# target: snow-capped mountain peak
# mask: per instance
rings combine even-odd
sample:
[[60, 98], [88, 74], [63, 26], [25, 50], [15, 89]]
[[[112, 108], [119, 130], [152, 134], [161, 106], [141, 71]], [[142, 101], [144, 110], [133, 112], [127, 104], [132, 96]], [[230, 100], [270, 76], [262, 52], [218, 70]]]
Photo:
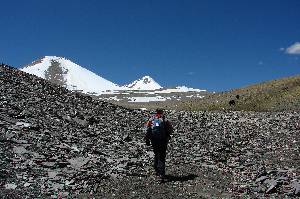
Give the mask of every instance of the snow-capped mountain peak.
[[127, 94], [131, 94], [135, 93], [139, 96], [146, 92], [147, 97], [151, 94], [150, 98], [154, 100], [162, 100], [160, 94], [164, 95], [174, 93], [201, 92], [206, 90], [195, 89], [184, 86], [179, 86], [171, 88], [164, 88], [160, 85], [152, 78], [148, 75], [136, 80], [129, 84], [124, 86], [120, 86], [108, 80], [107, 80], [83, 67], [82, 67], [66, 58], [55, 56], [45, 56], [20, 69], [23, 71], [37, 76], [64, 87], [70, 90], [77, 90], [85, 93], [97, 95], [103, 95]]
[[154, 81], [153, 78], [152, 78], [149, 76], [145, 76], [141, 78], [141, 81], [142, 79], [144, 84], [148, 84]]
[[99, 93], [103, 91], [110, 90], [122, 90], [123, 88], [112, 82], [103, 78], [88, 70], [78, 65], [67, 59], [62, 57], [52, 56], [46, 56], [35, 61], [21, 69], [23, 71], [40, 77], [65, 87], [70, 90], [80, 90], [85, 93]]
[[124, 86], [125, 87], [129, 89], [136, 90], [155, 90], [163, 88], [161, 87], [154, 79], [149, 76], [145, 76], [141, 78], [137, 80], [136, 80], [129, 84]]

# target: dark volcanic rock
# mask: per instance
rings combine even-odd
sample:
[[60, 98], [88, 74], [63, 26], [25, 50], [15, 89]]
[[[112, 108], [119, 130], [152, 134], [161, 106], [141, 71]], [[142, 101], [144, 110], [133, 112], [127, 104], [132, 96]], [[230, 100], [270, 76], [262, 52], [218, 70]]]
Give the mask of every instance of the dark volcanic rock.
[[143, 125], [149, 113], [124, 108], [105, 102], [95, 100], [91, 97], [72, 92], [41, 79], [6, 66], [0, 66], [0, 198], [22, 198], [73, 197], [81, 193], [85, 197], [112, 198], [218, 198], [268, 198], [299, 197], [300, 183], [299, 167], [300, 163], [299, 152], [299, 112], [264, 113], [246, 112], [184, 112], [167, 111], [166, 115], [174, 125], [175, 131], [168, 146], [167, 165], [167, 181], [160, 185], [153, 174], [152, 163], [153, 154], [150, 147], [146, 146], [143, 140]]
[[[95, 100], [88, 96], [70, 92], [63, 88], [51, 84], [41, 79], [6, 66], [0, 66], [1, 70], [0, 89], [0, 125], [1, 129], [0, 154], [1, 162], [0, 167], [1, 171], [1, 189], [0, 198], [5, 197], [2, 193], [6, 194], [10, 191], [19, 196], [30, 196], [41, 197], [54, 195], [64, 191], [74, 194], [89, 192], [93, 193], [96, 182], [107, 177], [119, 166], [119, 162], [126, 157], [135, 156], [136, 150], [143, 146], [138, 146], [133, 150], [128, 150], [127, 144], [120, 145], [115, 143], [127, 136], [126, 141], [132, 140], [137, 143], [141, 138], [144, 119], [142, 111], [134, 111], [116, 106], [108, 103]], [[125, 169], [117, 172], [118, 176], [130, 172]], [[138, 130], [132, 135], [132, 128]]]

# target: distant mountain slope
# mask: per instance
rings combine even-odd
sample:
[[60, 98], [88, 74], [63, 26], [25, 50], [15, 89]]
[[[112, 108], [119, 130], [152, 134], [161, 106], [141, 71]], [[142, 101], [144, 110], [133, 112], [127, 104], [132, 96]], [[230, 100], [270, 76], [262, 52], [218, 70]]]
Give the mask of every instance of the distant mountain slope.
[[[181, 107], [193, 109], [198, 110], [218, 110], [222, 109], [241, 110], [266, 111], [298, 110], [300, 110], [300, 75], [290, 77], [273, 80], [252, 85], [247, 86], [243, 88], [235, 89], [225, 92], [217, 93], [210, 95], [203, 99], [190, 101], [190, 102], [185, 104], [181, 104]], [[230, 106], [229, 103], [230, 99], [235, 101], [235, 105]]]
[[[140, 97], [144, 95], [146, 101], [155, 101], [157, 98], [157, 101], [161, 100], [161, 96], [158, 98], [147, 95], [151, 94], [155, 91], [162, 93], [179, 93], [196, 92], [200, 92], [204, 90], [189, 88], [185, 86], [180, 86], [173, 88], [164, 88], [152, 78], [149, 76], [145, 76], [127, 85], [121, 86], [114, 83], [94, 73], [79, 65], [74, 63], [66, 58], [54, 56], [45, 56], [20, 69], [23, 71], [37, 76], [64, 87], [70, 90], [74, 90], [89, 94], [97, 95], [104, 95], [111, 94], [115, 96], [117, 93], [122, 99], [122, 96], [136, 94]], [[112, 98], [109, 95], [109, 99], [117, 99], [114, 101], [119, 101], [119, 98]], [[102, 99], [105, 99], [105, 96], [102, 96]]]
[[103, 78], [88, 70], [80, 66], [65, 58], [53, 56], [46, 56], [21, 69], [23, 71], [32, 74], [50, 81], [57, 84], [64, 86], [70, 90], [81, 90], [85, 93], [98, 93], [102, 91], [111, 90], [122, 90], [123, 88], [112, 82]]

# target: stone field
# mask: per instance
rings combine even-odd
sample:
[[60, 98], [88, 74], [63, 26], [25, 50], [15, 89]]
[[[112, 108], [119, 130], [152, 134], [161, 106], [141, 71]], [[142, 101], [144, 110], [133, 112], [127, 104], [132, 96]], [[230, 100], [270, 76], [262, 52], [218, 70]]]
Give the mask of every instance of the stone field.
[[91, 97], [70, 91], [52, 84], [35, 76], [27, 74], [5, 65], [0, 65], [0, 198], [295, 198], [300, 196], [300, 125], [300, 114], [296, 112], [276, 112], [272, 113], [262, 112], [195, 112], [167, 110], [166, 117], [172, 122], [175, 131], [169, 144], [167, 158], [167, 181], [162, 183], [153, 175], [152, 162], [153, 154], [150, 147], [146, 146], [143, 139], [143, 125], [150, 113], [145, 111], [124, 108], [110, 103], [96, 100]]

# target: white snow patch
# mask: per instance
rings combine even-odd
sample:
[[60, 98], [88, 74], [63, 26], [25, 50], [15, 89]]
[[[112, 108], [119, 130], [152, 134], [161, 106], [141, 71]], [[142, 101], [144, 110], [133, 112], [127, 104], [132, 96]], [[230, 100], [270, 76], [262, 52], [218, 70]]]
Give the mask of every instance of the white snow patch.
[[122, 100], [116, 97], [118, 96], [115, 96], [106, 98], [104, 99], [110, 100], [118, 101]]
[[130, 97], [128, 98], [129, 102], [144, 102], [159, 101], [166, 101], [167, 99], [163, 97], [159, 96], [156, 96], [152, 97]]
[[179, 91], [184, 92], [202, 92], [207, 90], [203, 90], [191, 88], [184, 86], [178, 86], [175, 88]]
[[198, 95], [190, 95], [185, 97], [190, 98], [194, 98], [192, 97], [197, 98], [204, 98], [205, 96], [197, 94]]

